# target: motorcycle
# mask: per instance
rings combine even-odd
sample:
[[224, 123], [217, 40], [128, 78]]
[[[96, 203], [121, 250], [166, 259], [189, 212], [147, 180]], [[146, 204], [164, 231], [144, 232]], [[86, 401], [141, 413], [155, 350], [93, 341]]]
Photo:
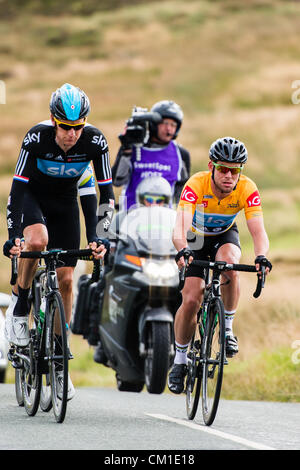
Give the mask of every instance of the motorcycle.
[[8, 365], [7, 353], [8, 353], [9, 346], [4, 334], [5, 321], [5, 317], [3, 313], [2, 309], [8, 307], [10, 300], [10, 296], [4, 293], [0, 293], [0, 383], [4, 383], [5, 381], [6, 372]]
[[178, 270], [174, 259], [176, 252], [172, 242], [172, 232], [177, 212], [165, 206], [146, 206], [133, 209], [123, 215], [117, 214], [119, 225], [115, 235], [117, 241], [115, 251], [110, 256], [111, 269], [104, 275], [104, 288], [102, 314], [100, 319], [99, 332], [100, 338], [107, 360], [107, 365], [116, 371], [117, 388], [121, 391], [141, 392], [145, 383], [148, 393], [160, 394], [164, 391], [168, 370], [174, 356], [174, 336], [173, 327], [174, 317], [182, 299], [178, 289]]

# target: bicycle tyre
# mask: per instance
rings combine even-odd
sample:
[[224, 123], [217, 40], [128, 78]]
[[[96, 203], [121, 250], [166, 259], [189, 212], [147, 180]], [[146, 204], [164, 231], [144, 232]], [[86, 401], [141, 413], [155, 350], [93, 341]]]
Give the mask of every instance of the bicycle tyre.
[[15, 391], [17, 402], [20, 407], [22, 407], [24, 406], [24, 402], [22, 388], [22, 369], [15, 369]]
[[[38, 363], [34, 351], [35, 331], [33, 328], [30, 332], [30, 340], [27, 354], [30, 362], [30, 364], [23, 360], [23, 366], [21, 375], [22, 391], [24, 406], [26, 411], [29, 416], [34, 416], [38, 409], [40, 400], [41, 382], [41, 375], [38, 371]], [[27, 353], [24, 350], [25, 355]]]
[[225, 354], [225, 327], [224, 308], [222, 300], [217, 297], [210, 302], [208, 312], [209, 312], [205, 332], [203, 358], [203, 373], [202, 396], [202, 412], [204, 421], [206, 425], [211, 425], [215, 418], [218, 407], [221, 392]]
[[[68, 382], [68, 349], [66, 327], [65, 314], [62, 299], [60, 293], [56, 291], [53, 291], [47, 303], [46, 314], [47, 341], [46, 348], [48, 360], [51, 390], [52, 405], [55, 418], [58, 423], [64, 422], [67, 406]], [[58, 355], [57, 353], [57, 345], [58, 341], [60, 345], [60, 350]], [[60, 382], [58, 385], [57, 375], [58, 371], [60, 375]], [[56, 334], [57, 330], [60, 334]]]
[[200, 347], [201, 345], [200, 340], [199, 325], [197, 324], [195, 333], [192, 338], [189, 349], [188, 354], [188, 368], [186, 382], [186, 408], [187, 416], [189, 420], [193, 420], [197, 412], [200, 394], [202, 379], [202, 369], [200, 363]]
[[52, 399], [51, 390], [50, 375], [48, 374], [43, 374], [42, 379], [41, 389], [40, 400], [40, 409], [44, 412], [48, 412], [51, 410], [52, 406]]

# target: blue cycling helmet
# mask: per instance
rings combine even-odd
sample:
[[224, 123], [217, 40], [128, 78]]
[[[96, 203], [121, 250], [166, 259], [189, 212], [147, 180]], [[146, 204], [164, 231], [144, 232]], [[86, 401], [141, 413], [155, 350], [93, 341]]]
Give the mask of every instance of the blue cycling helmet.
[[79, 88], [69, 84], [65, 82], [65, 84], [52, 93], [50, 101], [50, 113], [58, 119], [74, 121], [81, 119], [86, 117], [90, 111], [90, 103], [88, 98], [86, 94]]

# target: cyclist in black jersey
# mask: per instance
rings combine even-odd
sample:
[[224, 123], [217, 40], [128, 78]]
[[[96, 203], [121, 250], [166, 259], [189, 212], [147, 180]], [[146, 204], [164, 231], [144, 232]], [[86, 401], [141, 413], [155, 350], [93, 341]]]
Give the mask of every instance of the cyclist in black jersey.
[[[52, 94], [50, 102], [51, 119], [40, 123], [30, 129], [24, 138], [17, 163], [7, 207], [7, 219], [9, 239], [4, 246], [5, 256], [19, 255], [21, 250], [41, 250], [56, 247], [68, 249], [79, 248], [80, 242], [80, 225], [77, 198], [78, 191], [77, 184], [82, 175], [92, 161], [100, 193], [98, 215], [86, 203], [84, 211], [88, 244], [93, 250], [95, 258], [103, 257], [106, 251], [106, 242], [99, 244], [99, 239], [105, 237], [105, 233], [109, 226], [114, 207], [114, 203], [108, 145], [104, 136], [100, 130], [86, 122], [90, 107], [89, 99], [83, 91], [69, 84], [65, 84]], [[11, 325], [6, 328], [9, 334], [9, 340], [20, 346], [26, 346], [28, 342], [28, 297], [30, 285], [36, 269], [36, 262], [28, 259], [19, 259], [18, 299], [15, 303]], [[58, 277], [68, 324], [71, 318], [73, 273], [76, 261], [65, 258], [65, 265], [58, 269]], [[23, 234], [25, 241], [21, 243]]]

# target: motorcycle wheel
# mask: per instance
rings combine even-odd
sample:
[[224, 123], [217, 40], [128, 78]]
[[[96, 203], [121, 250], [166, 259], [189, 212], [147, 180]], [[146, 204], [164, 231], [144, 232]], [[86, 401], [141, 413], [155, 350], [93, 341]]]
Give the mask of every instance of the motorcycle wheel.
[[146, 333], [146, 356], [144, 364], [145, 383], [149, 393], [158, 394], [162, 393], [165, 389], [167, 376], [169, 365], [170, 341], [170, 324], [166, 322], [148, 322]]

